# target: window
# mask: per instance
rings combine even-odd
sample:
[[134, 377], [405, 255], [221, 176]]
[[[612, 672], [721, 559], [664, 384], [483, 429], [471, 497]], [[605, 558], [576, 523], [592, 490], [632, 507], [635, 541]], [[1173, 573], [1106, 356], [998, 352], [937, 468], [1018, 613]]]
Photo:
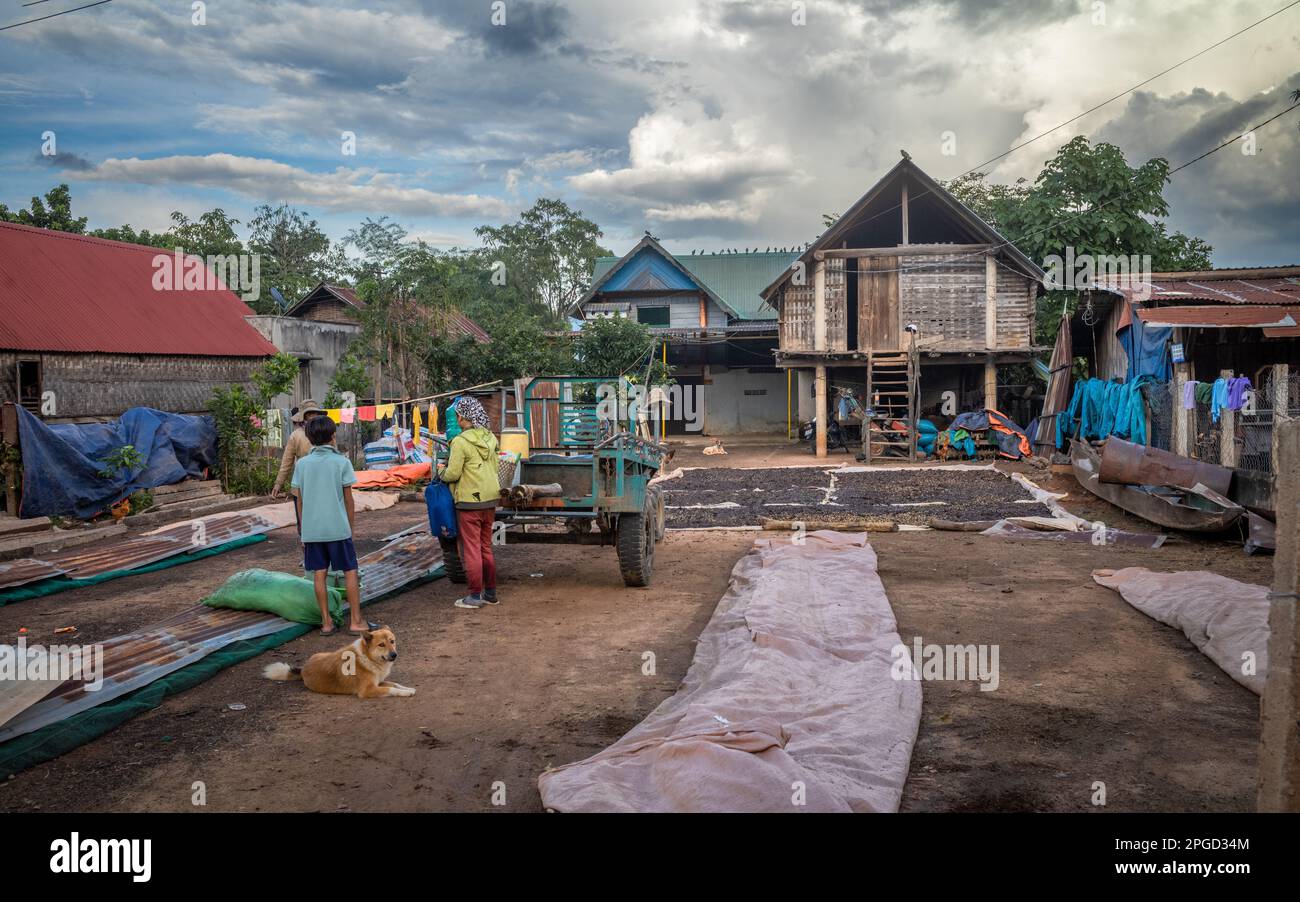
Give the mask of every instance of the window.
[[638, 322], [645, 325], [666, 327], [670, 325], [670, 308], [666, 306], [638, 306], [637, 311], [637, 318]]

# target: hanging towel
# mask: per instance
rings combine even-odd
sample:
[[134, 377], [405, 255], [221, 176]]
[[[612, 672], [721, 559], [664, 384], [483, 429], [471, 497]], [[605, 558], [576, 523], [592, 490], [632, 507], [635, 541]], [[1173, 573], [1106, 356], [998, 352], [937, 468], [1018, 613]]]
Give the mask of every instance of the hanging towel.
[[375, 414], [377, 419], [385, 419], [394, 417], [396, 407], [395, 403], [388, 403], [375, 406]]
[[421, 430], [422, 426], [421, 411], [418, 405], [413, 405], [412, 410], [412, 429], [413, 441], [416, 446], [419, 446], [421, 441]]
[[1244, 406], [1248, 392], [1253, 388], [1249, 377], [1238, 377], [1229, 380], [1227, 391], [1227, 407], [1232, 410], [1239, 410]]
[[357, 419], [363, 422], [371, 422], [376, 420], [376, 408], [373, 406], [363, 406], [357, 408]]
[[326, 409], [326, 414], [335, 424], [339, 424], [341, 421], [341, 408], [334, 408], [332, 409]]
[[346, 407], [341, 409], [341, 422], [344, 424], [350, 424], [355, 423], [357, 408], [353, 407]]
[[1220, 409], [1227, 407], [1228, 397], [1228, 380], [1224, 378], [1219, 378], [1213, 383], [1211, 405], [1211, 409], [1212, 421], [1217, 423], [1220, 418]]
[[1183, 407], [1186, 409], [1194, 409], [1196, 405], [1196, 392], [1197, 388], [1200, 383], [1195, 380], [1189, 380], [1184, 383], [1183, 392]]

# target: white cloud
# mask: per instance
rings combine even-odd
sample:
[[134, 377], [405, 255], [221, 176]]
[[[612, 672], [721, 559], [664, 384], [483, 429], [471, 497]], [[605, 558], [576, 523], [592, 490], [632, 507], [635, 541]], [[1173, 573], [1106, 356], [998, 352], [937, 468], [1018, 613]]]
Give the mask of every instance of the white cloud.
[[204, 156], [171, 156], [152, 159], [108, 159], [87, 172], [79, 174], [79, 179], [156, 185], [167, 184], [226, 189], [257, 201], [277, 200], [335, 211], [382, 212], [406, 216], [475, 217], [501, 217], [511, 213], [511, 206], [500, 199], [474, 194], [447, 194], [403, 185], [394, 175], [367, 169], [338, 168], [326, 173], [315, 173], [273, 160], [217, 153]]

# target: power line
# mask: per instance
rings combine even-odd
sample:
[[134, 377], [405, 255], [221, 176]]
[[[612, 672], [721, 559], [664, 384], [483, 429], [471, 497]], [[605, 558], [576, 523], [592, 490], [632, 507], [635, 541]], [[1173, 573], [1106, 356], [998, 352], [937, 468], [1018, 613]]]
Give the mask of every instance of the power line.
[[[0, 31], [8, 30], [14, 28], [53, 18], [70, 13], [82, 10], [112, 2], [112, 0], [96, 0], [96, 2], [91, 3], [71, 9], [61, 11], [44, 16], [3, 26], [0, 26]], [[38, 2], [43, 2], [43, 0], [38, 0]]]
[[[1289, 4], [1260, 19], [1152, 76], [1098, 104], [1080, 114], [1045, 131], [1001, 153], [954, 177], [951, 181], [970, 175], [1024, 147], [1068, 125], [1137, 90], [1155, 80], [1239, 36], [1278, 15], [1300, 4], [1300, 0], [1293, 0]], [[900, 209], [903, 206], [901, 202], [857, 222], [859, 226]], [[927, 188], [908, 200], [914, 200], [932, 193], [932, 189]]]

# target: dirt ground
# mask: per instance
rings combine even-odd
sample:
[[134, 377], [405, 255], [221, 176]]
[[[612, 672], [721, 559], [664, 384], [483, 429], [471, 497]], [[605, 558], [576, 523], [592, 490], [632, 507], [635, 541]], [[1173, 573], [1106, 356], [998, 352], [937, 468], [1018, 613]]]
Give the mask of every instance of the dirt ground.
[[[545, 767], [583, 758], [614, 741], [675, 690], [734, 565], [756, 535], [751, 531], [671, 532], [659, 550], [652, 589], [627, 589], [621, 583], [612, 549], [524, 545], [498, 549], [503, 604], [471, 613], [451, 607], [457, 587], [442, 579], [368, 608], [398, 632], [401, 654], [392, 678], [419, 691], [414, 698], [369, 701], [313, 695], [298, 685], [266, 681], [259, 673], [272, 660], [298, 662], [339, 642], [311, 634], [214, 677], [84, 746], [0, 783], [0, 811], [319, 811], [540, 810], [535, 778]], [[980, 692], [976, 683], [925, 683], [921, 726], [902, 808], [920, 811], [1237, 811], [1253, 807], [1258, 698], [1230, 679], [1177, 632], [1144, 616], [1089, 578], [1096, 567], [1146, 566], [1163, 570], [1208, 569], [1255, 584], [1271, 580], [1272, 558], [1245, 556], [1238, 543], [1174, 538], [1157, 550], [1004, 540], [975, 534], [931, 531], [873, 534], [881, 572], [905, 642], [998, 644], [1002, 682], [996, 692]], [[49, 641], [55, 628], [76, 624], [85, 643], [144, 625], [190, 605], [234, 572], [254, 566], [293, 570], [299, 561], [292, 531], [281, 530], [268, 541], [196, 563], [0, 608], [0, 636], [11, 637], [27, 626], [31, 643]], [[813, 462], [810, 455], [783, 446], [736, 440], [722, 457], [703, 457], [697, 444], [679, 451], [675, 466], [771, 466]], [[1070, 476], [1031, 474], [1044, 488], [1071, 493], [1065, 505], [1082, 516], [1140, 532], [1149, 528], [1082, 492]], [[425, 516], [421, 505], [403, 504], [360, 517], [359, 551]], [[1106, 808], [1091, 805], [1095, 780], [1106, 784]], [[206, 785], [206, 808], [193, 805], [195, 780]], [[654, 652], [655, 674], [643, 674], [644, 652]]]

